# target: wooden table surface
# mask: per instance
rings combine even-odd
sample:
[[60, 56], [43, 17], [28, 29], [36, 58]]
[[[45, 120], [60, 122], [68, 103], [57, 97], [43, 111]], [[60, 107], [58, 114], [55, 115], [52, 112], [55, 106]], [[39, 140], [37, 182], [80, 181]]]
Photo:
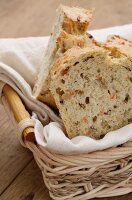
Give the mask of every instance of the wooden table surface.
[[[120, 25], [132, 22], [132, 0], [121, 0], [117, 1], [113, 0], [87, 0], [73, 1], [47, 0], [0, 0], [0, 37], [14, 37], [37, 36], [42, 36], [49, 35], [51, 30], [55, 15], [55, 10], [59, 3], [63, 3], [71, 5], [81, 5], [88, 8], [89, 7], [96, 8], [96, 10], [91, 29], [101, 28], [111, 26]], [[11, 123], [2, 106], [0, 106], [0, 200], [50, 200], [48, 193], [48, 191], [43, 183], [41, 173], [36, 164], [31, 153], [20, 145], [17, 139], [16, 134], [13, 130]], [[132, 199], [132, 194], [119, 197], [107, 198], [101, 200], [128, 200]]]

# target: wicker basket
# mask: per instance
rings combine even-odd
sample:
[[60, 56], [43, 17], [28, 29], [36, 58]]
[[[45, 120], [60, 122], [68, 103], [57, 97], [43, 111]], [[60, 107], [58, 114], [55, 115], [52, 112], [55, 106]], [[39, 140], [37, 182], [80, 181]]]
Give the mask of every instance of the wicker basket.
[[[121, 195], [126, 194], [132, 192], [132, 142], [126, 143], [115, 148], [111, 148], [103, 151], [99, 151], [87, 154], [73, 155], [67, 156], [51, 153], [47, 151], [47, 150], [40, 146], [35, 144], [32, 136], [33, 132], [33, 128], [29, 127], [24, 130], [25, 146], [31, 150], [38, 165], [42, 172], [45, 184], [49, 190], [49, 193], [52, 199], [57, 200], [86, 200], [91, 199], [97, 197], [108, 197]], [[3, 91], [13, 111], [17, 121], [19, 122], [25, 118], [29, 117], [25, 108], [17, 94], [8, 86], [6, 86]], [[14, 101], [15, 103], [15, 108], [14, 105]]]

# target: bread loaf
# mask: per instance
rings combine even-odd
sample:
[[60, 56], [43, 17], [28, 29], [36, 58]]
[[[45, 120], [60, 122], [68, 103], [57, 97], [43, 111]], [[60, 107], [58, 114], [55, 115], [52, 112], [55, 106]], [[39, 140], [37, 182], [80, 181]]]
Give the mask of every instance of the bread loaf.
[[130, 41], [118, 35], [112, 35], [108, 36], [106, 43], [106, 45], [117, 48], [117, 49], [125, 55], [128, 56], [132, 61], [132, 41]]
[[68, 135], [71, 139], [72, 138], [79, 135], [83, 135], [98, 139], [103, 137], [107, 132], [123, 127], [123, 126], [132, 122], [132, 62], [129, 58], [118, 51], [118, 54], [113, 51], [107, 50], [102, 47], [95, 47], [93, 48], [86, 48], [82, 49], [78, 48], [73, 48], [69, 50], [59, 59], [57, 61], [50, 71], [51, 78], [50, 89], [63, 121]]
[[55, 107], [56, 106], [53, 98], [50, 92], [49, 87], [49, 70], [52, 66], [57, 58], [63, 54], [68, 49], [76, 45], [82, 47], [86, 46], [86, 43], [90, 42], [89, 46], [90, 45], [92, 40], [91, 36], [86, 33], [86, 31], [88, 27], [92, 17], [92, 14], [93, 10], [88, 10], [76, 7], [70, 7], [61, 5], [58, 9], [57, 11], [57, 15], [55, 23], [53, 29], [46, 52], [40, 71], [37, 82], [36, 83], [33, 91], [36, 98], [50, 105]]

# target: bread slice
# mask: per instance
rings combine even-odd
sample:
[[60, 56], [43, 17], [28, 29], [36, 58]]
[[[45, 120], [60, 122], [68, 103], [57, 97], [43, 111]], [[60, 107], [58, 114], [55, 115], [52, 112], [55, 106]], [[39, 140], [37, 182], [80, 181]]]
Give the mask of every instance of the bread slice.
[[132, 61], [132, 41], [130, 41], [118, 35], [112, 35], [108, 36], [106, 43], [106, 45], [107, 45], [111, 47], [115, 47], [121, 52], [125, 55], [128, 56]]
[[87, 44], [87, 38], [90, 38], [89, 41], [91, 41], [91, 36], [85, 33], [88, 27], [92, 17], [93, 10], [87, 10], [82, 8], [74, 7], [70, 7], [61, 5], [58, 9], [57, 11], [57, 15], [55, 23], [53, 29], [46, 52], [38, 77], [38, 79], [35, 85], [33, 92], [35, 97], [41, 101], [45, 102], [51, 106], [56, 106], [53, 98], [49, 90], [49, 70], [52, 66], [57, 58], [63, 54], [66, 50], [76, 45], [81, 47], [85, 46], [85, 41]]
[[58, 59], [56, 63], [52, 68], [50, 72], [51, 76], [51, 80], [50, 89], [54, 98], [65, 126], [69, 139], [79, 135], [84, 135], [92, 137], [97, 139], [101, 138], [108, 132], [122, 127], [123, 126], [132, 122], [132, 61], [122, 54], [120, 53], [116, 54], [112, 51], [107, 50], [102, 47], [96, 47], [92, 48], [86, 48], [82, 49], [78, 48], [74, 48], [66, 52], [61, 59]]

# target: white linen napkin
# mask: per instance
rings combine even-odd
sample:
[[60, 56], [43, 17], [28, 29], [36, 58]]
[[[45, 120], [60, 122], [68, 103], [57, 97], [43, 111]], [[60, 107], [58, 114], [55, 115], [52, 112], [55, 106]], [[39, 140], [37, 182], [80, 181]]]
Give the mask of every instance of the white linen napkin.
[[15, 90], [23, 100], [27, 106], [31, 111], [36, 113], [41, 121], [44, 125], [48, 123], [50, 120], [55, 121], [61, 122], [60, 118], [56, 116], [52, 110], [46, 105], [36, 100], [32, 94], [32, 88], [34, 84], [37, 77], [38, 72], [44, 52], [46, 46], [48, 41], [48, 37], [38, 37], [36, 38], [30, 38], [8, 39], [0, 39], [0, 81], [2, 81], [0, 84], [0, 93], [1, 95], [4, 84], [2, 83], [8, 83], [11, 87], [15, 89]]
[[[32, 88], [35, 82], [41, 63], [42, 57], [43, 59], [44, 50], [47, 45], [48, 41], [48, 37], [39, 37], [37, 38], [31, 38], [9, 39], [0, 39], [0, 80], [2, 81], [0, 85], [0, 92], [2, 99], [2, 103], [4, 100], [2, 93], [2, 89], [5, 83], [7, 83], [13, 87], [23, 100], [26, 105], [32, 112], [37, 114], [38, 119], [34, 118], [35, 122], [35, 136], [38, 144], [51, 151], [63, 154], [71, 154], [86, 153], [98, 150], [100, 150], [119, 145], [131, 140], [132, 140], [132, 123], [118, 130], [108, 133], [103, 139], [99, 140], [95, 140], [85, 136], [80, 136], [76, 137], [71, 140], [66, 137], [63, 132], [63, 128], [61, 119], [55, 115], [51, 109], [47, 106], [38, 101], [33, 97], [32, 92]], [[105, 40], [107, 35], [112, 34], [118, 34], [128, 39], [132, 40], [132, 24], [127, 25], [105, 29], [90, 31], [91, 34], [99, 41]], [[49, 123], [50, 120], [55, 121]]]

